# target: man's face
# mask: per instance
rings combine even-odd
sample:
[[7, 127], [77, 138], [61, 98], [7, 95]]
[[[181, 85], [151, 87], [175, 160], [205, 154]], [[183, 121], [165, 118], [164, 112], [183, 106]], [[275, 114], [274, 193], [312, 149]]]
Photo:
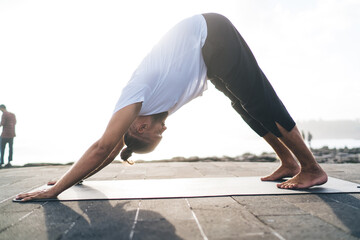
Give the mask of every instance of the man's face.
[[150, 151], [154, 150], [156, 147], [160, 142], [162, 138], [162, 134], [167, 128], [165, 124], [165, 121], [169, 113], [165, 112], [164, 113], [154, 114], [156, 115], [145, 116], [141, 116], [136, 119], [133, 124], [137, 132], [141, 134], [148, 143], [150, 140], [150, 145], [149, 147]]
[[162, 138], [162, 134], [167, 128], [165, 124], [165, 121], [168, 115], [167, 111], [166, 113], [162, 113], [155, 115], [152, 116], [152, 122], [148, 130], [148, 132], [152, 137], [155, 140], [160, 138], [160, 139]]
[[162, 138], [162, 134], [167, 128], [165, 124], [165, 119], [164, 121], [152, 123], [148, 131], [152, 135], [156, 138], [160, 137], [161, 138]]

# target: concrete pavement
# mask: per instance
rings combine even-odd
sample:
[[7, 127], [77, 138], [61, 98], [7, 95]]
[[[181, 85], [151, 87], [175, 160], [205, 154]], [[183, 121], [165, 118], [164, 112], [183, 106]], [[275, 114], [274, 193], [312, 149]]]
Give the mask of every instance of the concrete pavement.
[[[192, 239], [360, 239], [360, 194], [277, 195], [257, 196], [241, 196], [198, 198], [157, 199], [141, 200], [81, 201], [25, 203], [21, 204], [10, 201], [17, 193], [30, 190], [62, 175], [70, 166], [46, 166], [40, 167], [9, 168], [0, 170], [0, 239]], [[112, 164], [90, 179], [94, 180], [148, 179], [163, 178], [257, 176], [266, 175], [275, 169], [278, 163], [231, 162], [175, 162], [171, 163], [142, 163], [132, 166], [121, 164]], [[360, 184], [360, 164], [322, 164], [330, 176], [358, 183]]]

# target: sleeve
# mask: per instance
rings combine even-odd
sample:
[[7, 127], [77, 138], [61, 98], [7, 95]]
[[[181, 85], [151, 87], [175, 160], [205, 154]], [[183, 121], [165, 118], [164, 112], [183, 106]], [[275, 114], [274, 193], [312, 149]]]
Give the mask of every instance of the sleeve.
[[149, 89], [150, 88], [146, 85], [140, 84], [128, 84], [122, 91], [122, 92], [118, 101], [116, 104], [115, 108], [113, 113], [115, 113], [121, 109], [129, 105], [140, 102], [144, 102], [146, 98], [146, 94], [148, 93]]

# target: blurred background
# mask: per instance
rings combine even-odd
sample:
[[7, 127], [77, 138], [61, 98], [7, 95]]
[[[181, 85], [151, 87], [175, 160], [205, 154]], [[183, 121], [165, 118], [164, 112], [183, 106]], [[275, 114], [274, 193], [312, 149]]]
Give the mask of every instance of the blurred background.
[[[229, 18], [238, 29], [252, 50], [260, 66], [306, 137], [310, 131], [312, 135], [312, 147], [360, 147], [360, 110], [359, 106], [360, 46], [360, 2], [355, 0], [301, 0], [296, 1], [278, 0], [225, 0], [221, 1], [205, 0], [148, 1], [144, 0], [121, 1], [111, 0], [65, 0], [61, 1], [43, 0], [1, 0], [0, 8], [0, 104], [6, 104], [8, 111], [16, 114], [17, 120], [13, 164], [18, 165], [43, 162], [54, 163], [64, 163], [76, 161], [102, 134], [111, 116], [122, 89], [139, 63], [152, 47], [171, 27], [184, 18], [204, 12], [218, 12]], [[209, 83], [209, 88], [203, 96], [193, 101], [168, 118], [167, 123], [168, 129], [163, 135], [163, 141], [153, 153], [145, 155], [134, 155], [133, 159], [155, 160], [183, 156], [236, 156], [247, 152], [256, 153], [272, 151], [242, 120], [232, 108], [229, 101]]]

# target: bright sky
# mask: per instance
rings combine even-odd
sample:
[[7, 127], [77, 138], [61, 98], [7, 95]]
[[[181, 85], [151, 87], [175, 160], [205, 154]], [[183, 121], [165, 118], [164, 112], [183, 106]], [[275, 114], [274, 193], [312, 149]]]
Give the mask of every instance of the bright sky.
[[[322, 119], [359, 119], [360, 59], [360, 2], [356, 0], [299, 0], [295, 1], [281, 0], [172, 0], [145, 0], [120, 1], [112, 0], [65, 0], [61, 1], [45, 0], [0, 0], [0, 104], [5, 104], [9, 111], [16, 113], [18, 121], [14, 160], [18, 155], [18, 161], [37, 161], [44, 162], [59, 161], [68, 162], [77, 160], [86, 149], [102, 135], [122, 88], [126, 83], [137, 65], [160, 37], [181, 19], [203, 12], [218, 12], [228, 17], [238, 29], [249, 45], [262, 68], [295, 120]], [[236, 143], [255, 136], [231, 107], [229, 101], [219, 93], [209, 84], [209, 90], [200, 98], [187, 105], [167, 120], [168, 129], [164, 134], [164, 139], [156, 153], [138, 158], [152, 159], [188, 155], [231, 155], [236, 153]], [[238, 155], [250, 149], [245, 144], [239, 147]]]

